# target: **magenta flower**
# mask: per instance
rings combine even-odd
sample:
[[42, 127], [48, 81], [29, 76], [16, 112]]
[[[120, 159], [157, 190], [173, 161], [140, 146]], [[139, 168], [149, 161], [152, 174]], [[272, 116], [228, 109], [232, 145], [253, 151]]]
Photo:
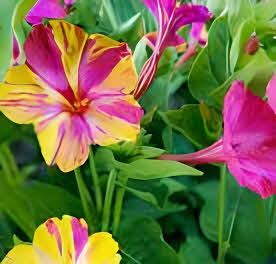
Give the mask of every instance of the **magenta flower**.
[[37, 2], [29, 12], [26, 17], [27, 22], [34, 25], [41, 24], [44, 18], [50, 18], [61, 19], [65, 18], [67, 14], [65, 10], [67, 6], [73, 5], [75, 2], [75, 0], [66, 0], [64, 1], [65, 5], [65, 7], [63, 7], [59, 4], [59, 0], [38, 0]]
[[273, 109], [276, 114], [276, 73], [275, 71], [274, 75], [270, 81], [267, 87], [266, 93], [266, 97], [267, 95], [269, 105], [270, 105]]
[[158, 63], [163, 52], [167, 47], [172, 46], [179, 46], [186, 42], [181, 36], [177, 34], [178, 29], [185, 25], [196, 22], [206, 22], [211, 16], [211, 14], [206, 7], [199, 5], [193, 5], [183, 4], [181, 5], [174, 0], [143, 0], [144, 4], [149, 8], [156, 18], [159, 26], [157, 34], [152, 32], [153, 36], [148, 36], [148, 38], [154, 48], [153, 54], [145, 64], [141, 71], [137, 85], [134, 94], [135, 98], [137, 99], [141, 97], [151, 84], [155, 75], [157, 68]]
[[[266, 198], [276, 193], [276, 165], [275, 161], [276, 155], [276, 115], [270, 105], [244, 87], [243, 81], [235, 81], [225, 98], [224, 107], [224, 137], [211, 146], [195, 153], [182, 155], [162, 155], [160, 159], [180, 161], [189, 164], [193, 164], [225, 162], [233, 175], [241, 186], [247, 187], [251, 190], [259, 194], [262, 198]], [[269, 85], [268, 93], [273, 86], [275, 90], [275, 75]]]
[[208, 38], [208, 34], [206, 30], [205, 23], [201, 22], [197, 22], [199, 23], [194, 23], [192, 24], [192, 28], [190, 32], [190, 37], [191, 35], [192, 39], [190, 43], [197, 43], [202, 47], [204, 47], [206, 45]]

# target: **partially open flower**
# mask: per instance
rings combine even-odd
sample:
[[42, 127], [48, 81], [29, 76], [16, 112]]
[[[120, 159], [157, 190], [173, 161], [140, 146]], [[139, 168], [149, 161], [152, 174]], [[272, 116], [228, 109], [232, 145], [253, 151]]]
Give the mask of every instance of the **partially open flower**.
[[180, 47], [185, 41], [181, 36], [177, 34], [178, 29], [185, 25], [196, 22], [206, 22], [211, 16], [211, 14], [205, 6], [184, 4], [181, 5], [174, 0], [143, 0], [144, 3], [154, 15], [159, 23], [158, 32], [147, 36], [152, 47], [154, 46], [154, 50], [152, 55], [146, 63], [141, 71], [137, 85], [135, 89], [134, 95], [136, 99], [140, 98], [144, 92], [148, 89], [152, 82], [156, 72], [158, 63], [163, 52], [168, 46]]
[[96, 233], [89, 237], [88, 236], [88, 228], [86, 223], [83, 219], [77, 220], [79, 219], [69, 216], [64, 216], [62, 220], [55, 218], [50, 219], [36, 229], [34, 236], [33, 243], [32, 245], [21, 244], [12, 249], [3, 260], [2, 264], [74, 264], [85, 264], [89, 263], [98, 264], [120, 264], [121, 256], [117, 253], [119, 249], [118, 243], [114, 241], [111, 234], [107, 233]]
[[9, 70], [4, 81], [0, 86], [0, 109], [8, 118], [17, 123], [24, 124], [34, 124], [44, 158], [49, 165], [57, 164], [61, 170], [65, 172], [73, 170], [84, 163], [88, 157], [90, 144], [108, 145], [123, 140], [135, 141], [140, 129], [139, 122], [144, 112], [131, 94], [137, 82], [137, 74], [135, 69], [131, 52], [127, 44], [114, 41], [102, 35], [96, 34], [88, 36], [83, 30], [76, 26], [62, 21], [51, 21], [49, 26], [37, 25], [30, 34], [24, 46], [26, 57], [26, 63], [22, 65], [13, 67]]
[[[257, 193], [264, 199], [276, 193], [276, 165], [275, 161], [276, 153], [276, 115], [270, 105], [244, 87], [244, 83], [240, 81], [235, 81], [225, 98], [224, 107], [224, 134], [223, 138], [211, 146], [195, 153], [182, 155], [162, 155], [159, 159], [174, 160], [190, 164], [225, 162], [233, 175], [241, 186], [244, 186]], [[270, 83], [276, 90], [275, 80]]]

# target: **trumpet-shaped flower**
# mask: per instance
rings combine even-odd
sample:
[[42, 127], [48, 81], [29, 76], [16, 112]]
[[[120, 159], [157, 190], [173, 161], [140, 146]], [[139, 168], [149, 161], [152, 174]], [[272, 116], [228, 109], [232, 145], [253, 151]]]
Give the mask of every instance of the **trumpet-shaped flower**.
[[137, 82], [137, 74], [133, 62], [131, 51], [127, 44], [114, 41], [102, 35], [96, 34], [88, 36], [82, 29], [66, 22], [58, 21], [51, 21], [49, 26], [38, 25], [33, 28], [24, 46], [26, 57], [26, 63], [22, 65], [13, 67], [9, 70], [4, 81], [0, 86], [0, 109], [8, 118], [17, 123], [34, 125], [45, 161], [50, 165], [57, 164], [61, 170], [65, 172], [70, 171], [83, 164], [88, 158], [90, 144], [108, 145], [123, 140], [135, 141], [140, 129], [139, 122], [144, 112], [131, 94]]
[[74, 4], [76, 0], [66, 0], [64, 1], [65, 5], [65, 8], [63, 7], [59, 4], [59, 0], [38, 0], [31, 10], [29, 12], [26, 17], [27, 22], [34, 25], [41, 24], [44, 18], [47, 18], [62, 19], [66, 17], [66, 7]]
[[[159, 159], [174, 160], [190, 164], [195, 164], [217, 162], [226, 162], [230, 171], [241, 186], [244, 186], [257, 193], [264, 199], [276, 193], [276, 165], [275, 161], [276, 153], [276, 115], [270, 105], [244, 87], [243, 81], [235, 81], [225, 98], [224, 107], [224, 134], [223, 138], [211, 146], [195, 153], [182, 155], [163, 155]], [[275, 80], [272, 80], [270, 84], [276, 90]]]
[[157, 33], [152, 33], [151, 35], [147, 35], [150, 45], [154, 48], [153, 54], [145, 64], [141, 71], [137, 85], [134, 92], [134, 95], [136, 99], [141, 97], [151, 84], [156, 72], [158, 63], [163, 52], [167, 47], [172, 46], [178, 47], [182, 45], [185, 41], [177, 32], [179, 28], [185, 25], [196, 22], [206, 22], [211, 16], [211, 14], [206, 7], [199, 5], [180, 4], [175, 1], [177, 0], [143, 0], [144, 3], [155, 16], [159, 25]]
[[20, 244], [13, 248], [3, 260], [2, 264], [83, 264], [91, 263], [96, 264], [120, 264], [121, 256], [117, 253], [119, 249], [118, 243], [114, 241], [111, 234], [107, 233], [96, 233], [89, 237], [87, 225], [83, 219], [77, 220], [79, 219], [69, 216], [63, 216], [62, 220], [55, 218], [50, 219], [40, 226], [39, 226], [35, 232], [32, 245]]

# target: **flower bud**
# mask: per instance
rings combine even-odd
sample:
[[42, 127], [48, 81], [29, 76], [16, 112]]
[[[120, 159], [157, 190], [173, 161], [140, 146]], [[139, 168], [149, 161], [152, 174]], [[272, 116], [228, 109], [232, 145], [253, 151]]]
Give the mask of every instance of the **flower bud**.
[[249, 55], [254, 55], [258, 50], [259, 46], [259, 42], [258, 38], [256, 34], [256, 32], [254, 32], [251, 36], [249, 40], [247, 42], [245, 48], [245, 53], [247, 53]]

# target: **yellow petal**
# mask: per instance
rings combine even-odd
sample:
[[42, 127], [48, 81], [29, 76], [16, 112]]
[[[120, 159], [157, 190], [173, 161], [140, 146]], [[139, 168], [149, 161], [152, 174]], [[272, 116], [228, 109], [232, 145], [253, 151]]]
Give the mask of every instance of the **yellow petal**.
[[123, 93], [128, 94], [132, 92], [134, 90], [138, 80], [138, 76], [134, 65], [133, 58], [132, 56], [127, 56], [127, 57], [121, 60], [114, 68], [111, 73], [99, 88], [96, 88], [97, 90], [105, 87], [117, 90], [122, 90]]
[[42, 264], [44, 263], [40, 262], [35, 250], [31, 245], [25, 245], [21, 244], [12, 249], [7, 255], [2, 262], [2, 264]]
[[103, 232], [101, 233], [96, 233], [89, 237], [89, 246], [88, 248], [86, 257], [88, 261], [88, 263], [99, 264], [117, 264], [119, 263], [121, 259], [119, 255], [117, 253], [119, 249], [118, 244], [112, 237], [112, 235], [108, 233]]
[[27, 124], [32, 122], [43, 114], [43, 110], [49, 105], [53, 105], [54, 101], [52, 100], [44, 89], [38, 85], [35, 76], [29, 69], [25, 64], [20, 66], [16, 66], [9, 69], [4, 82], [0, 84], [0, 109], [8, 118], [14, 122], [22, 124]]
[[64, 69], [69, 83], [78, 99], [78, 70], [81, 57], [83, 49], [85, 45], [88, 35], [80, 28], [72, 24], [68, 23], [64, 21], [51, 21], [50, 23], [55, 40], [61, 52], [61, 57]]

